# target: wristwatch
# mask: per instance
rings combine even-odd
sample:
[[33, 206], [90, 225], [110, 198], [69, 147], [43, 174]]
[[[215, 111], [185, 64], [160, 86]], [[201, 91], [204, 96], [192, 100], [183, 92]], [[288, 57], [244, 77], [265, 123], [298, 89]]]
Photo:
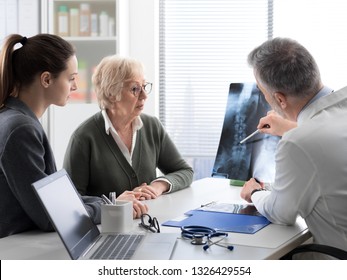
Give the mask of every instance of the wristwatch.
[[251, 196], [256, 192], [260, 191], [264, 191], [266, 189], [258, 188], [260, 189], [255, 189], [252, 191], [250, 196]]

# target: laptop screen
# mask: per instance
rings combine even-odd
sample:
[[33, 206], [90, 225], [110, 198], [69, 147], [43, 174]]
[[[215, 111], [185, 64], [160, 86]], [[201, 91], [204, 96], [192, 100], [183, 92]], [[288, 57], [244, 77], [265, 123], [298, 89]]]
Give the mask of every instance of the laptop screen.
[[72, 259], [78, 259], [79, 257], [85, 250], [100, 234], [99, 230], [90, 217], [70, 178], [64, 169], [63, 169], [32, 184], [51, 221], [62, 240]]

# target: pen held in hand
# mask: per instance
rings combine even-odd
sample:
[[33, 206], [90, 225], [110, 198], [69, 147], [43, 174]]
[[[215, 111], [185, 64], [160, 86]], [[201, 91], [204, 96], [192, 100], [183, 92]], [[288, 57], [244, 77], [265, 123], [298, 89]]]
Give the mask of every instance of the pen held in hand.
[[258, 130], [255, 131], [251, 134], [239, 142], [239, 144], [242, 144], [252, 137], [260, 132], [259, 128]]
[[[258, 129], [251, 134], [239, 142], [239, 144], [242, 144], [252, 137], [259, 133], [260, 133], [260, 129]], [[270, 128], [270, 127], [268, 124], [263, 127], [264, 128]]]

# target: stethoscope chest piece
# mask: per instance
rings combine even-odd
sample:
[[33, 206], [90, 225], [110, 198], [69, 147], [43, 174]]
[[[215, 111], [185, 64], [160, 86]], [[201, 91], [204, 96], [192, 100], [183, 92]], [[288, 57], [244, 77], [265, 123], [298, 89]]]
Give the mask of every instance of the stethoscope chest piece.
[[204, 245], [208, 242], [205, 240], [205, 236], [204, 234], [196, 233], [192, 235], [192, 239], [191, 244], [196, 245]]
[[[207, 227], [201, 226], [182, 226], [181, 229], [181, 234], [184, 239], [191, 239], [191, 244], [196, 245], [203, 245], [203, 248], [205, 251], [213, 245], [214, 245], [226, 248], [231, 251], [232, 251], [234, 247], [232, 245], [228, 244], [227, 245], [223, 244], [219, 244], [222, 240], [228, 236], [228, 234], [224, 232], [217, 232], [215, 229]], [[213, 241], [211, 239], [215, 237], [220, 237], [219, 240]]]

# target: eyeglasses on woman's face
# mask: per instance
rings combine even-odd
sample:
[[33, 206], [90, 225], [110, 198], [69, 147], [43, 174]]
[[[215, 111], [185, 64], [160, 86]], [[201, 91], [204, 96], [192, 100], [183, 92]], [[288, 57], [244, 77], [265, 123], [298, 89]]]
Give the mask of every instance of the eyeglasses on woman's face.
[[142, 84], [144, 85], [135, 84], [131, 85], [130, 90], [135, 97], [138, 97], [141, 93], [142, 92], [146, 93], [147, 95], [150, 94], [150, 93], [152, 89], [152, 83], [146, 82], [148, 83]]

